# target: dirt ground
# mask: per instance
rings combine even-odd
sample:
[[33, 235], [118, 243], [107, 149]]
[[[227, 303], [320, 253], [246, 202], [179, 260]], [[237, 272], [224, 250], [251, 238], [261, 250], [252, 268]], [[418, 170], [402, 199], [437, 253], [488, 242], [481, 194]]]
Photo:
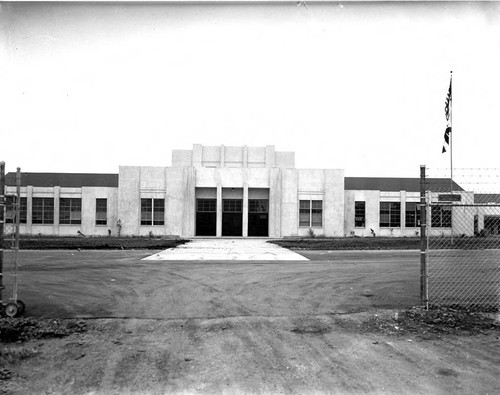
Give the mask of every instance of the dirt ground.
[[40, 324], [43, 329], [32, 328], [23, 342], [0, 342], [0, 387], [3, 393], [24, 394], [63, 394], [264, 393], [391, 393], [425, 394], [472, 393], [500, 393], [500, 326], [481, 315], [447, 311], [432, 315], [411, 307], [418, 304], [419, 255], [417, 251], [304, 252], [310, 262], [178, 262], [140, 261], [155, 251], [20, 251], [20, 297], [27, 305], [25, 326]]

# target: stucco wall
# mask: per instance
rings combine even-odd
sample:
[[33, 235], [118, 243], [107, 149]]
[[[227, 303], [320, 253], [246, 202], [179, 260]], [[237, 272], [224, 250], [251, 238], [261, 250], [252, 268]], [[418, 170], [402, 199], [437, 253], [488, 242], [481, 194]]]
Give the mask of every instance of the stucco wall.
[[180, 168], [166, 168], [166, 189], [165, 208], [166, 226], [165, 233], [169, 235], [183, 235], [183, 213], [185, 209], [184, 193], [185, 183], [185, 168], [178, 167]]
[[[116, 227], [118, 208], [118, 189], [109, 187], [83, 187], [81, 195], [82, 197], [82, 232], [86, 235], [98, 235], [103, 236], [108, 235], [108, 229], [111, 230], [113, 236], [117, 235]], [[96, 199], [103, 198], [107, 199], [107, 225], [96, 225]]]
[[343, 224], [344, 214], [344, 170], [324, 170], [324, 188], [325, 192], [324, 199], [323, 220], [324, 226], [324, 234], [327, 236], [339, 237], [343, 236], [344, 222]]
[[[368, 191], [348, 190], [344, 192], [345, 200], [344, 235], [349, 236], [358, 236], [363, 237], [372, 236], [371, 229], [378, 233], [379, 225], [379, 213], [380, 191]], [[365, 201], [365, 227], [355, 227], [355, 201]]]
[[[280, 182], [281, 188], [281, 200], [280, 215], [281, 223], [280, 236], [294, 236], [298, 235], [298, 172], [294, 169], [280, 169], [281, 177], [275, 181]], [[272, 187], [271, 192], [275, 189]]]
[[192, 161], [193, 159], [192, 154], [192, 150], [173, 150], [172, 153], [172, 166], [192, 166]]
[[118, 220], [120, 220], [122, 224], [121, 235], [139, 235], [140, 208], [139, 204], [140, 184], [140, 167], [124, 166], [119, 166], [118, 209]]
[[236, 167], [241, 168], [272, 168], [276, 167], [291, 168], [295, 167], [295, 152], [277, 152], [274, 145], [270, 145], [263, 147], [233, 146], [206, 146], [199, 144], [194, 144], [192, 150], [172, 150], [172, 166], [191, 167], [228, 168], [232, 168]]

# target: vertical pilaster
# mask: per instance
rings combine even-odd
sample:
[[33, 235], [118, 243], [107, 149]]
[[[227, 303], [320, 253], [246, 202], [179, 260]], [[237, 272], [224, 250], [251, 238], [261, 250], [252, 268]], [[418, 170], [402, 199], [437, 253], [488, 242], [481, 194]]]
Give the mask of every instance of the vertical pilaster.
[[202, 145], [198, 144], [194, 144], [193, 146], [192, 159], [192, 165], [195, 167], [201, 167], [202, 165]]
[[243, 146], [243, 167], [246, 168], [248, 167], [248, 148], [245, 144], [245, 146]]
[[216, 216], [216, 237], [221, 237], [222, 235], [222, 185], [218, 183], [217, 188], [217, 203], [216, 207], [217, 211]]
[[221, 168], [225, 167], [225, 149], [224, 145], [221, 145], [220, 152], [220, 166]]
[[60, 204], [60, 191], [61, 187], [59, 186], [54, 186], [53, 190], [54, 198], [54, 215], [53, 228], [53, 232], [55, 235], [59, 235], [59, 224]]
[[[269, 237], [280, 237], [283, 235], [289, 235], [294, 232], [287, 229], [284, 233], [282, 227], [286, 226], [282, 220], [283, 210], [285, 210], [286, 212], [284, 217], [290, 221], [290, 212], [287, 211], [289, 198], [283, 193], [282, 184], [282, 169], [270, 169], [269, 174], [269, 211], [268, 215], [269, 221]], [[292, 198], [294, 201], [296, 197], [296, 189], [295, 194]]]
[[182, 205], [183, 215], [183, 219], [182, 234], [190, 237], [194, 236], [195, 228], [195, 168], [191, 167], [185, 167], [183, 174], [185, 182], [184, 187], [183, 198], [184, 200]]
[[33, 204], [32, 206], [33, 192], [33, 187], [34, 186], [30, 185], [26, 187], [27, 205], [27, 216], [26, 227], [26, 231], [28, 234], [32, 234], [32, 210]]
[[243, 214], [242, 223], [242, 236], [244, 237], [248, 237], [248, 184], [245, 183], [243, 187], [243, 209], [242, 216]]
[[401, 232], [402, 232], [401, 236], [403, 236], [405, 233], [406, 225], [406, 191], [400, 191], [401, 211]]
[[265, 155], [266, 166], [267, 168], [271, 168], [275, 167], [275, 146], [273, 145], [270, 145], [266, 146], [266, 157]]

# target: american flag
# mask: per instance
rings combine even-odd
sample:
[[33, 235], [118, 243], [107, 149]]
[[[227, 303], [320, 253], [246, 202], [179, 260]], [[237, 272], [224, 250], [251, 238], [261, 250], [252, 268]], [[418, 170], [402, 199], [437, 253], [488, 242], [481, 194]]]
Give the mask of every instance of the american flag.
[[444, 135], [445, 144], [444, 144], [442, 149], [442, 153], [446, 153], [446, 146], [449, 146], [450, 139], [450, 135], [452, 131], [451, 122], [451, 113], [452, 91], [452, 81], [450, 76], [450, 83], [449, 88], [445, 102], [445, 114], [447, 122], [447, 126]]
[[452, 99], [452, 82], [450, 78], [450, 83], [449, 88], [445, 102], [445, 112], [446, 120], [448, 121], [450, 117], [450, 106]]

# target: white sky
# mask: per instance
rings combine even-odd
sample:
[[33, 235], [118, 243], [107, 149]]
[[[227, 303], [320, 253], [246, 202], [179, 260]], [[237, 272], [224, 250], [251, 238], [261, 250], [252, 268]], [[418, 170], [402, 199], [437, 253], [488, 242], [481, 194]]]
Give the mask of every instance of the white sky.
[[122, 4], [0, 3], [0, 90], [1, 122], [0, 160], [6, 161], [7, 171], [48, 172], [118, 172], [118, 165], [170, 166], [172, 149], [191, 149], [192, 143], [261, 146], [273, 143], [278, 151], [295, 151], [297, 168], [344, 168], [348, 176], [419, 177], [419, 164], [440, 168], [449, 167], [449, 155], [441, 153], [445, 128], [444, 103], [449, 83], [449, 72], [453, 69], [453, 167], [499, 167], [500, 51], [500, 3], [308, 3], [306, 8], [292, 2], [279, 4]]

